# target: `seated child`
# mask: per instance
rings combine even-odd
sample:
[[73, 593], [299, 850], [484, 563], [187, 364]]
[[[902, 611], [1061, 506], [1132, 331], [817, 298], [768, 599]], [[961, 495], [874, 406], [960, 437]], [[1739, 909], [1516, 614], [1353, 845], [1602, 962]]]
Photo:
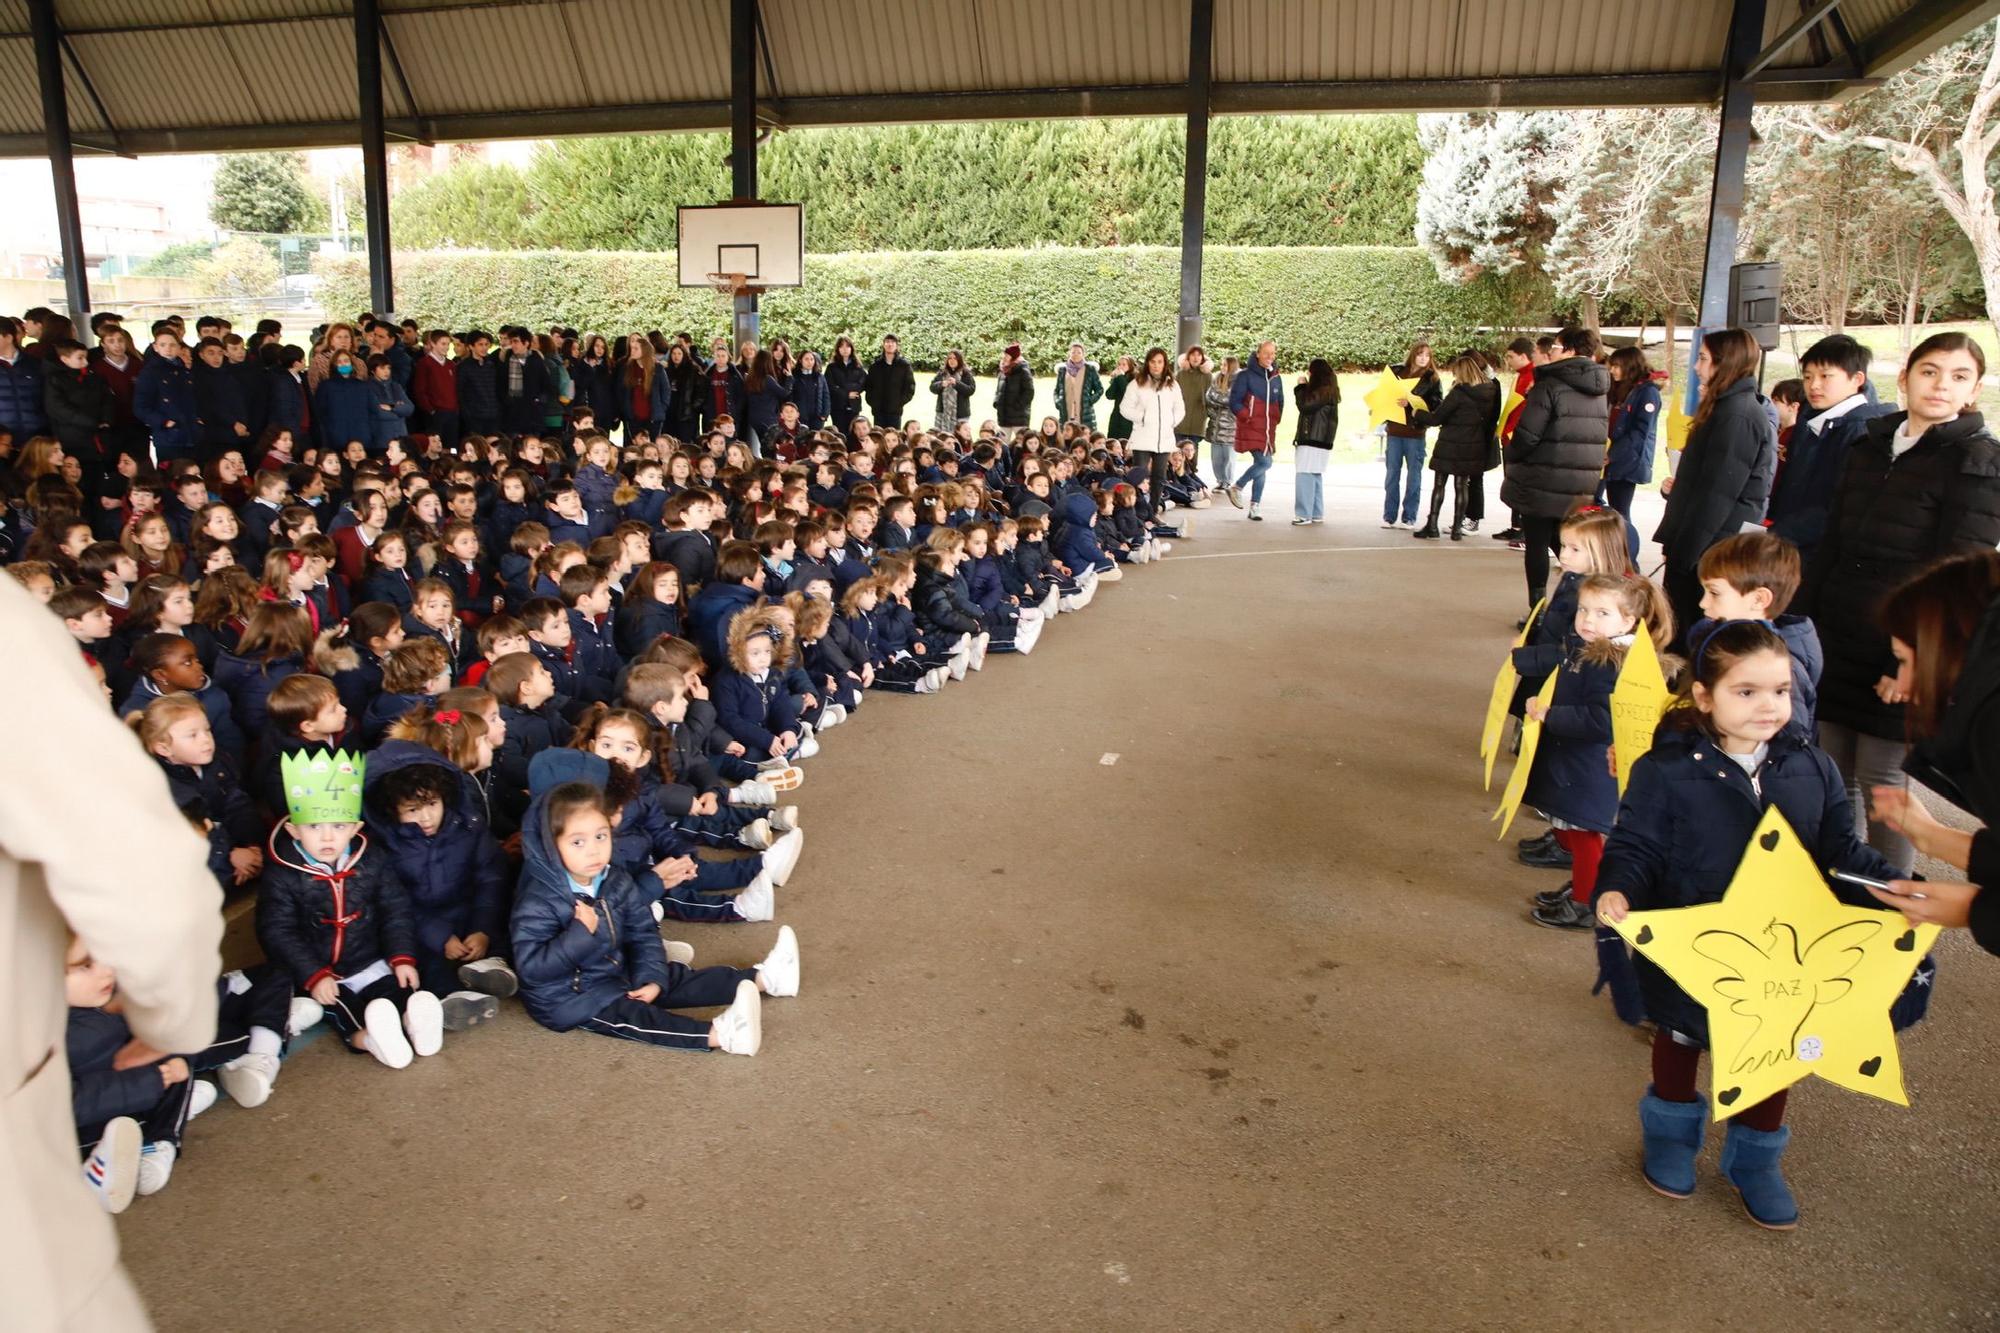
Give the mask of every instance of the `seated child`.
[[566, 609], [570, 630], [569, 663], [586, 686], [581, 692], [564, 691], [593, 702], [610, 700], [615, 692], [615, 683], [623, 658], [613, 643], [611, 628], [606, 621], [611, 607], [610, 578], [604, 569], [585, 563], [567, 570], [560, 580], [560, 600]]
[[262, 1105], [272, 1091], [288, 1036], [319, 1021], [319, 1010], [309, 1002], [294, 1003], [283, 975], [267, 966], [227, 974], [218, 980], [219, 1013], [216, 1040], [200, 1052], [178, 1057], [154, 1049], [135, 1038], [119, 1010], [116, 977], [111, 968], [92, 959], [80, 939], [72, 935], [66, 957], [65, 990], [69, 1010], [66, 1043], [74, 1115], [81, 1145], [86, 1151], [85, 1178], [109, 1213], [123, 1212], [135, 1194], [155, 1194], [169, 1183], [186, 1123], [215, 1102], [216, 1086], [193, 1076], [213, 1071], [234, 1101], [248, 1109]]
[[286, 756], [280, 763], [288, 816], [271, 834], [256, 912], [257, 936], [268, 958], [285, 972], [292, 986], [314, 999], [354, 1051], [368, 1053], [390, 1068], [407, 1068], [414, 1055], [435, 1055], [442, 1045], [443, 1013], [438, 997], [420, 987], [414, 915], [402, 878], [384, 854], [370, 855], [361, 820], [366, 760], [362, 755], [316, 749]]
[[404, 622], [406, 633], [412, 637], [429, 637], [445, 647], [450, 668], [454, 673], [470, 660], [473, 650], [472, 636], [456, 613], [453, 594], [448, 584], [437, 578], [424, 578], [412, 586], [413, 609]]
[[[362, 809], [367, 827], [393, 861], [408, 891], [415, 923], [417, 968], [423, 987], [440, 998], [445, 1031], [458, 1031], [498, 1016], [497, 999], [514, 994], [519, 985], [505, 958], [511, 871], [481, 808], [484, 802], [471, 778], [431, 746], [407, 740], [389, 740], [369, 758]], [[486, 722], [454, 710], [434, 715], [437, 724], [485, 737]]]
[[315, 669], [331, 678], [345, 708], [355, 717], [364, 716], [373, 700], [382, 691], [383, 659], [406, 641], [402, 613], [386, 602], [365, 601], [353, 608], [343, 630], [323, 637], [315, 649]]
[[754, 757], [793, 760], [811, 757], [804, 747], [811, 742], [815, 754], [818, 746], [802, 733], [794, 701], [786, 689], [778, 653], [789, 646], [784, 632], [765, 617], [738, 615], [730, 629], [727, 651], [728, 668], [718, 673], [714, 692], [717, 715], [724, 730]]
[[953, 577], [963, 552], [963, 542], [956, 532], [947, 529], [939, 531], [940, 546], [925, 545], [918, 550], [912, 602], [919, 627], [926, 636], [953, 643], [954, 656], [963, 651], [968, 669], [980, 671], [991, 640], [979, 617], [977, 609], [954, 585]]
[[617, 652], [624, 658], [636, 657], [643, 649], [661, 635], [677, 636], [681, 633], [683, 608], [679, 573], [670, 563], [656, 561], [642, 565], [629, 584], [628, 591], [615, 616], [614, 641]]
[[[858, 708], [872, 668], [855, 650], [852, 632], [836, 637], [833, 630], [836, 619], [831, 602], [796, 591], [785, 599], [796, 629], [804, 669], [823, 692], [831, 706], [846, 711]], [[818, 579], [810, 586], [818, 588], [830, 587]]]
[[613, 682], [594, 676], [585, 676], [570, 658], [574, 643], [573, 626], [568, 610], [561, 601], [550, 597], [536, 597], [521, 608], [520, 618], [527, 631], [532, 655], [550, 675], [553, 691], [565, 699], [581, 704], [607, 701]]
[[405, 642], [391, 651], [383, 664], [382, 691], [369, 704], [360, 726], [360, 744], [371, 750], [380, 744], [389, 726], [413, 709], [428, 703], [451, 686], [451, 666], [445, 647], [433, 637], [418, 637]]
[[1123, 575], [1118, 563], [1100, 544], [1095, 530], [1098, 512], [1089, 494], [1078, 491], [1064, 496], [1055, 510], [1063, 520], [1054, 537], [1052, 549], [1056, 557], [1080, 577], [1087, 571], [1094, 571], [1101, 582], [1117, 582]]
[[281, 681], [268, 698], [267, 710], [268, 723], [261, 742], [250, 788], [267, 824], [282, 819], [286, 808], [280, 768], [283, 756], [314, 748], [332, 748], [340, 744], [348, 726], [349, 716], [333, 684], [321, 675], [300, 672]]
[[562, 714], [551, 674], [537, 657], [529, 653], [515, 653], [499, 658], [485, 675], [484, 686], [498, 700], [506, 738], [494, 761], [494, 776], [491, 794], [495, 804], [494, 820], [519, 828], [528, 800], [528, 770], [531, 759], [543, 750], [561, 745], [572, 729]]
[[478, 655], [462, 673], [461, 684], [467, 686], [481, 686], [491, 665], [501, 657], [515, 653], [531, 653], [532, 645], [523, 623], [511, 614], [498, 613], [483, 621], [473, 635]]
[[[537, 1022], [555, 1031], [581, 1030], [662, 1046], [754, 1056], [761, 1045], [761, 995], [797, 995], [800, 970], [798, 944], [789, 927], [781, 927], [774, 950], [755, 968], [691, 968], [668, 959], [647, 899], [627, 872], [614, 864], [614, 836], [602, 789], [570, 781], [537, 792], [523, 827], [524, 864], [511, 925], [524, 1003]], [[713, 1021], [691, 1020], [671, 1009], [728, 1005]]]
[[211, 682], [201, 666], [195, 645], [181, 634], [155, 633], [141, 636], [134, 642], [128, 664], [138, 679], [119, 710], [124, 717], [144, 710], [151, 702], [173, 692], [189, 694], [201, 704], [218, 749], [240, 773], [247, 747], [245, 739], [234, 721], [228, 696]]
[[853, 644], [853, 651], [865, 664], [864, 677], [867, 687], [897, 693], [935, 693], [949, 674], [943, 667], [928, 667], [905, 650], [893, 656], [883, 646], [874, 618], [883, 596], [883, 580], [871, 574], [849, 585], [841, 600], [841, 614], [831, 623], [830, 632], [843, 636]]
[[141, 742], [162, 769], [177, 807], [199, 801], [206, 817], [216, 820], [229, 848], [227, 859], [231, 874], [221, 885], [226, 890], [253, 881], [262, 869], [264, 826], [231, 761], [219, 753], [202, 704], [186, 693], [162, 695], [129, 719]]

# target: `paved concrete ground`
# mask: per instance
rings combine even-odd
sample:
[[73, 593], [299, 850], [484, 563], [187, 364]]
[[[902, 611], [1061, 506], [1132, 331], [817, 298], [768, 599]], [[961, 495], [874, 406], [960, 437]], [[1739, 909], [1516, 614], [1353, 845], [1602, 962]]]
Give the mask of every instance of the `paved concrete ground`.
[[[1525, 923], [1524, 897], [1552, 882], [1495, 841], [1474, 759], [1477, 719], [1521, 600], [1519, 560], [1484, 538], [1432, 546], [1378, 530], [1372, 469], [1336, 476], [1334, 520], [1294, 532], [1274, 489], [1272, 521], [1253, 526], [1226, 507], [1199, 514], [1199, 539], [1057, 623], [1030, 659], [1002, 659], [939, 698], [877, 699], [814, 760], [802, 797], [809, 847], [779, 910], [804, 941], [805, 996], [771, 1003], [759, 1059], [683, 1055], [537, 1029], [518, 1008], [401, 1074], [317, 1041], [290, 1062], [274, 1099], [255, 1113], [223, 1105], [195, 1125], [174, 1185], [121, 1219], [128, 1264], [164, 1327], [934, 1329], [997, 1328], [1988, 1327], [2000, 1313], [2000, 1180], [1990, 1139], [2000, 1084], [1989, 1039], [2000, 968], [1958, 937], [1943, 946], [1934, 1017], [1904, 1041], [1911, 1111], [1813, 1082], [1793, 1097], [1791, 1173], [1806, 1220], [1791, 1236], [1757, 1231], [1715, 1177], [1712, 1145], [1693, 1200], [1662, 1200], [1638, 1178], [1635, 1102], [1647, 1077], [1646, 1051], [1589, 995], [1590, 943]], [[769, 944], [772, 926], [682, 928], [707, 961], [749, 962]]]

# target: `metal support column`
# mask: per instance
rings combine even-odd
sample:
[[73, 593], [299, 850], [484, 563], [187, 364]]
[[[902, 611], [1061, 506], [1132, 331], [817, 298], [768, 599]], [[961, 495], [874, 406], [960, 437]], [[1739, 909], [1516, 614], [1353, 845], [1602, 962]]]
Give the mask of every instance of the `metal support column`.
[[1186, 155], [1182, 217], [1181, 268], [1177, 346], [1182, 353], [1202, 339], [1202, 289], [1213, 23], [1213, 0], [1190, 0], [1190, 39], [1187, 82], [1188, 100], [1185, 141]]
[[[760, 17], [757, 0], [731, 0], [731, 120], [732, 191], [736, 202], [754, 202], [758, 197], [757, 134], [757, 31]], [[755, 292], [734, 297], [733, 314], [735, 344], [759, 339], [759, 304]]]
[[84, 246], [82, 238], [61, 50], [62, 38], [52, 0], [29, 0], [29, 6], [48, 157], [51, 167], [69, 316], [80, 330], [85, 329], [90, 308]]
[[385, 126], [382, 83], [381, 31], [378, 0], [355, 0], [354, 11], [359, 118], [363, 159], [363, 184], [367, 251], [372, 305], [377, 316], [386, 316], [394, 310]]
[[1723, 70], [1724, 79], [1699, 311], [1696, 323], [1703, 329], [1723, 328], [1728, 323], [1727, 296], [1730, 269], [1733, 265], [1745, 194], [1745, 172], [1750, 141], [1755, 87], [1743, 77], [1758, 58], [1766, 10], [1765, 0], [1735, 0]]

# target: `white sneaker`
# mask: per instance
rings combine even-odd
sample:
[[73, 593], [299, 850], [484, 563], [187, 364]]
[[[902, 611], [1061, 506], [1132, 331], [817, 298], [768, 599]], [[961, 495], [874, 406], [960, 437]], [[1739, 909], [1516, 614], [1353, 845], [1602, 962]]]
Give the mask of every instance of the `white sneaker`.
[[750, 922], [759, 922], [772, 920], [775, 910], [775, 892], [770, 874], [766, 871], [760, 873], [742, 889], [732, 903], [732, 908], [740, 919]]
[[1052, 585], [1049, 592], [1039, 605], [1039, 610], [1044, 618], [1053, 618], [1061, 609], [1068, 609], [1061, 605], [1063, 599], [1059, 588]]
[[729, 791], [728, 800], [731, 805], [767, 806], [775, 804], [777, 799], [776, 790], [773, 784], [767, 781], [750, 780], [742, 783]]
[[1399, 528], [1400, 524], [1398, 520], [1392, 518], [1384, 520], [1381, 525], [1383, 530], [1395, 530]]
[[795, 757], [802, 760], [812, 758], [820, 752], [820, 746], [817, 740], [810, 734], [806, 734], [802, 738], [795, 752]]
[[950, 679], [956, 681], [963, 681], [968, 670], [969, 656], [969, 651], [953, 652], [949, 660], [947, 671]]
[[[492, 994], [476, 990], [463, 990], [446, 995], [439, 1004], [442, 1031], [455, 1032], [466, 1030], [497, 1018], [499, 1010], [499, 999]], [[435, 1051], [425, 1051], [421, 1043], [417, 1043], [417, 1053], [434, 1055]]]
[[519, 989], [518, 976], [505, 958], [490, 956], [461, 966], [458, 970], [458, 980], [466, 989], [497, 998], [506, 998], [515, 995]]
[[664, 952], [669, 962], [691, 967], [695, 957], [694, 947], [686, 942], [671, 940], [662, 940]]
[[797, 805], [786, 805], [773, 808], [767, 819], [774, 832], [781, 833], [790, 831], [799, 827]]
[[770, 821], [761, 817], [741, 828], [736, 836], [738, 841], [742, 846], [756, 850], [762, 850], [771, 846], [775, 838]]
[[293, 1038], [317, 1024], [325, 1017], [323, 1007], [309, 997], [300, 996], [293, 998], [290, 1002], [286, 1027], [286, 1037]]
[[755, 969], [761, 977], [764, 993], [774, 997], [793, 997], [799, 994], [801, 960], [796, 936], [790, 925], [781, 926], [773, 949]]
[[1098, 581], [1102, 583], [1114, 583], [1122, 581], [1124, 574], [1123, 566], [1114, 565], [1111, 569], [1098, 572]]
[[1017, 625], [1014, 642], [1014, 646], [1017, 652], [1024, 654], [1031, 652], [1044, 628], [1044, 622], [1038, 618], [1036, 620], [1023, 622]]
[[1021, 624], [1038, 622], [1044, 618], [1038, 607], [1028, 606], [1019, 608], [1016, 618], [1016, 623]]
[[665, 913], [663, 903], [658, 899], [649, 904], [650, 911], [656, 924], [661, 925], [665, 919]]
[[260, 1106], [268, 1099], [280, 1068], [278, 1056], [252, 1053], [239, 1057], [220, 1066], [217, 1072], [218, 1081], [234, 1102], [247, 1109]]
[[1058, 604], [1060, 612], [1073, 613], [1080, 611], [1088, 603], [1081, 593], [1062, 596]]
[[[187, 1120], [191, 1121], [212, 1107], [218, 1099], [219, 1094], [215, 1084], [206, 1080], [196, 1079], [191, 1087]], [[275, 1057], [265, 1057], [272, 1059], [275, 1066]]]
[[946, 667], [932, 667], [925, 673], [925, 680], [929, 685], [931, 692], [936, 692], [942, 689], [944, 684], [952, 678], [951, 672]]
[[404, 1017], [404, 1026], [415, 1054], [426, 1057], [437, 1054], [441, 1047], [444, 1028], [444, 1016], [441, 1003], [435, 995], [426, 991], [419, 990], [412, 993], [406, 1002]]
[[755, 982], [746, 980], [739, 983], [732, 1004], [713, 1021], [712, 1029], [718, 1040], [717, 1049], [729, 1054], [754, 1056], [761, 1047], [761, 995]]
[[138, 1184], [138, 1169], [143, 1148], [142, 1131], [137, 1121], [130, 1117], [117, 1117], [106, 1123], [103, 1133], [83, 1167], [84, 1178], [106, 1212], [113, 1214], [122, 1213], [130, 1204]]
[[916, 680], [912, 686], [912, 692], [916, 694], [928, 694], [935, 693], [938, 688], [934, 682], [930, 673], [926, 672], [923, 676]]
[[773, 761], [762, 768], [764, 779], [776, 792], [784, 792], [794, 790], [802, 786], [806, 776], [803, 769], [783, 761]]
[[169, 1182], [177, 1156], [177, 1147], [170, 1142], [162, 1140], [144, 1145], [139, 1159], [136, 1172], [136, 1194], [148, 1197], [162, 1190]]
[[764, 853], [761, 869], [771, 877], [774, 884], [781, 887], [787, 883], [797, 863], [803, 847], [803, 830], [791, 829], [773, 841]]
[[990, 642], [990, 634], [982, 631], [972, 642], [969, 665], [972, 670], [983, 670], [983, 666]]
[[821, 712], [818, 724], [818, 730], [822, 731], [836, 727], [847, 720], [848, 714], [846, 709], [843, 705], [835, 704], [828, 704]]
[[404, 1031], [402, 1017], [392, 1000], [379, 998], [370, 1002], [364, 1013], [365, 1040], [370, 1054], [392, 1069], [406, 1068], [412, 1061], [414, 1053]]
[[1171, 553], [1172, 545], [1168, 542], [1159, 542], [1156, 548], [1156, 558], [1163, 558]]

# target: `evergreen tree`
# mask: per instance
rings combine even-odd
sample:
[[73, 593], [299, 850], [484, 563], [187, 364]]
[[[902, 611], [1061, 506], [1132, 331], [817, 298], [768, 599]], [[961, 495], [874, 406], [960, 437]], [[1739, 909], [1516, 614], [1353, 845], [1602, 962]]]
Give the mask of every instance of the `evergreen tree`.
[[265, 233], [289, 233], [299, 230], [312, 214], [315, 202], [305, 180], [305, 160], [297, 151], [225, 155], [219, 160], [213, 181], [210, 218], [218, 226], [231, 230]]

